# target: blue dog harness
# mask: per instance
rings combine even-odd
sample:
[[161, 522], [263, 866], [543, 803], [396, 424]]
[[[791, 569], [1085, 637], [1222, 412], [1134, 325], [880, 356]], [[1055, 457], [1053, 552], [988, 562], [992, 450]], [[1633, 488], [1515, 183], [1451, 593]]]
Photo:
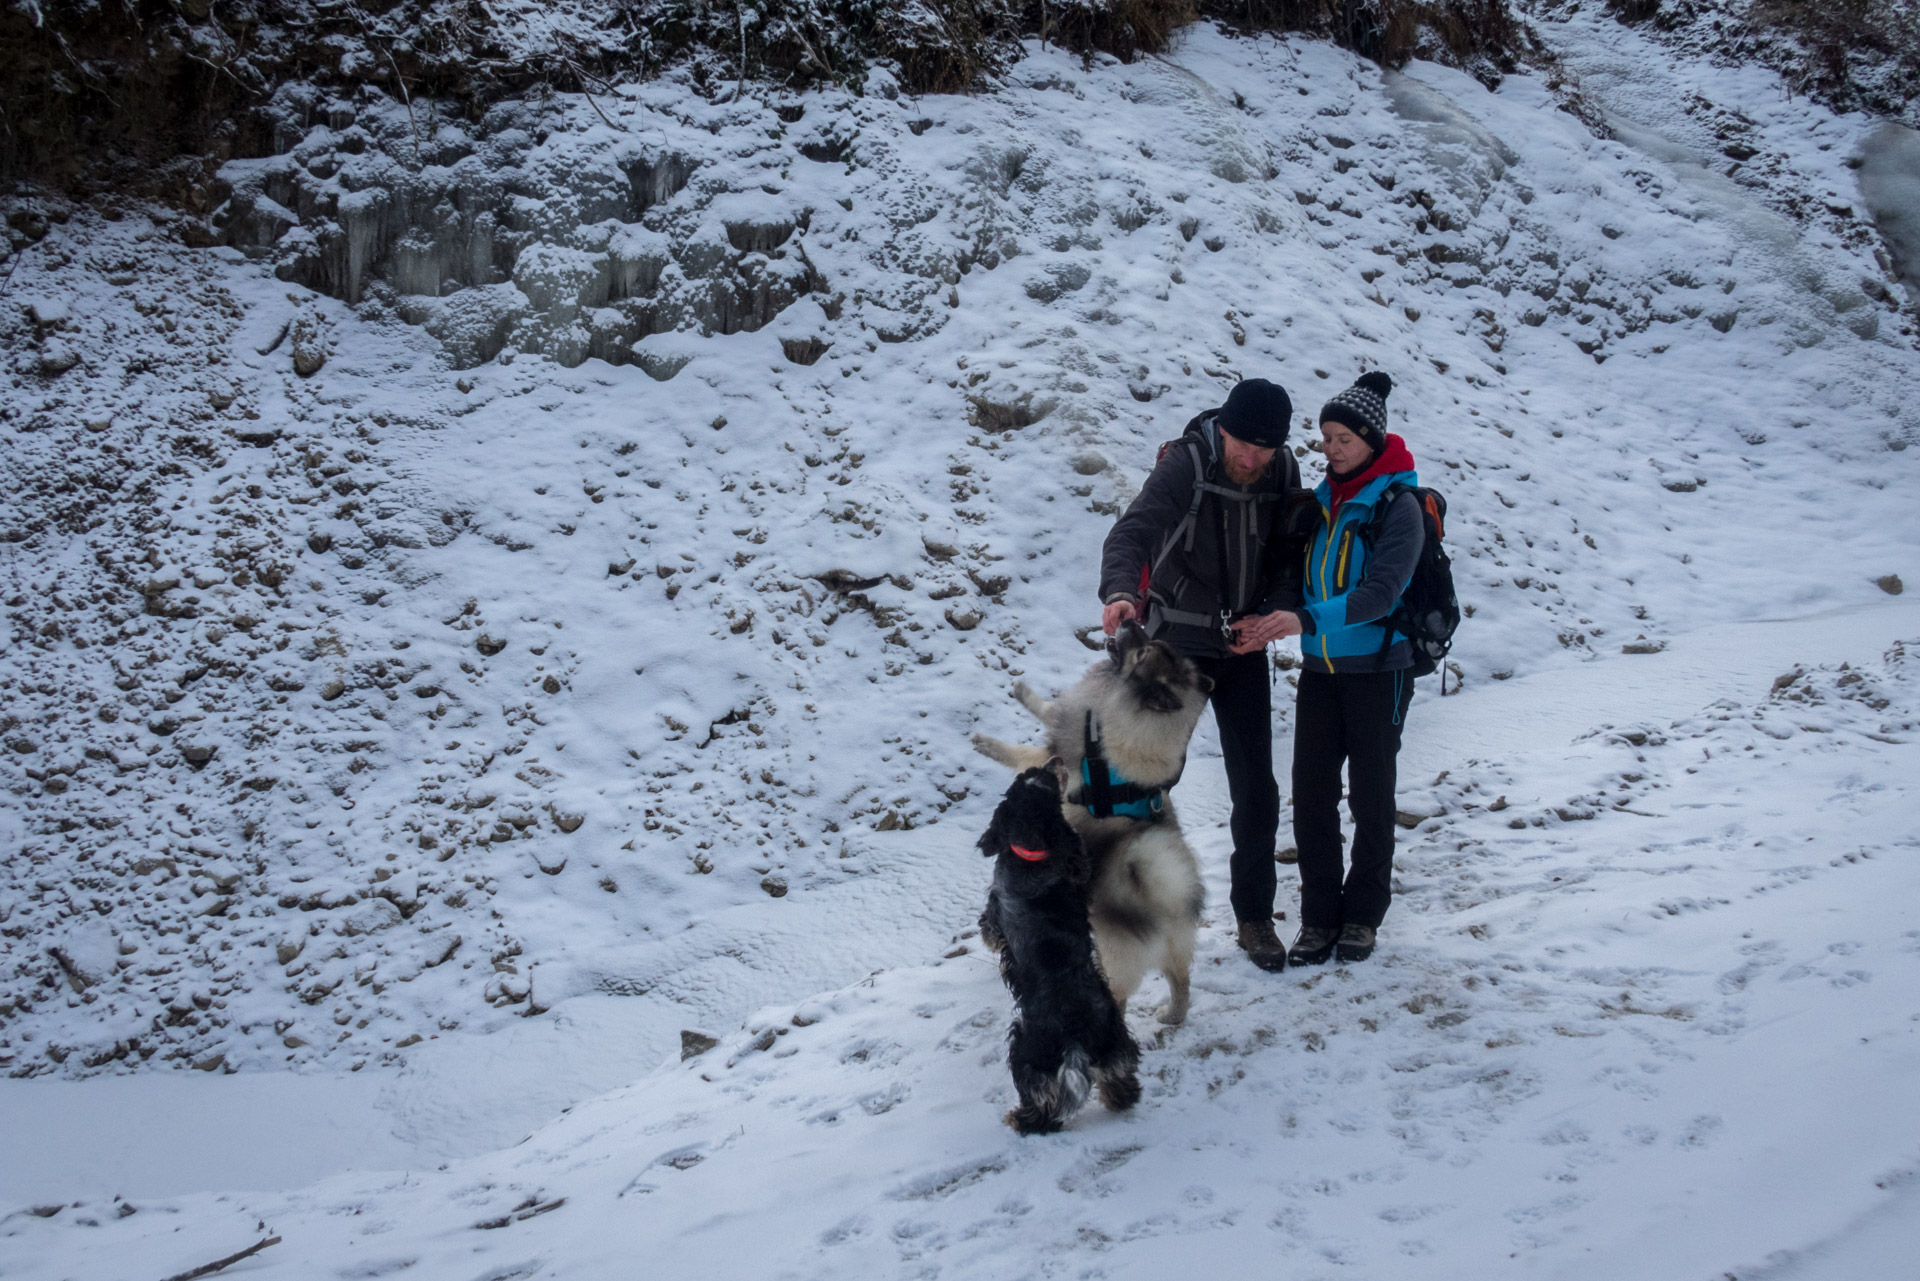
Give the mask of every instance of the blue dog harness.
[[1149, 786], [1130, 782], [1112, 771], [1106, 758], [1098, 717], [1092, 709], [1087, 709], [1085, 726], [1086, 748], [1082, 766], [1082, 788], [1067, 799], [1086, 806], [1094, 818], [1122, 817], [1146, 822], [1157, 821], [1164, 813], [1166, 791], [1178, 782], [1179, 775], [1165, 783]]

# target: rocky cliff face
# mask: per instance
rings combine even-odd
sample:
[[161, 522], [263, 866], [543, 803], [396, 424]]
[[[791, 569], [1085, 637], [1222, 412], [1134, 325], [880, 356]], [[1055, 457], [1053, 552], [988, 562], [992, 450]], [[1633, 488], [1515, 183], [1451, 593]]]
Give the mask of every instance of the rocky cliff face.
[[[689, 136], [687, 122], [621, 98], [607, 104], [625, 124], [586, 148], [573, 144], [565, 114], [533, 103], [502, 104], [475, 124], [433, 121], [422, 137], [405, 114], [384, 103], [360, 110], [303, 88], [275, 99], [296, 142], [282, 154], [256, 161], [231, 161], [220, 173], [234, 193], [212, 218], [229, 244], [273, 262], [277, 276], [355, 305], [370, 297], [441, 339], [457, 368], [488, 361], [505, 348], [548, 352], [569, 368], [592, 356], [616, 364], [634, 361], [636, 339], [683, 329], [722, 334], [757, 330], [804, 296], [831, 292], [794, 234], [805, 231], [810, 210], [730, 190], [728, 180], [702, 180], [689, 200], [674, 201], [696, 178], [708, 135]], [[815, 163], [837, 149], [832, 138], [779, 146], [786, 129], [779, 119], [755, 143], [749, 165], [771, 171]], [[805, 160], [800, 146], [824, 157]]]

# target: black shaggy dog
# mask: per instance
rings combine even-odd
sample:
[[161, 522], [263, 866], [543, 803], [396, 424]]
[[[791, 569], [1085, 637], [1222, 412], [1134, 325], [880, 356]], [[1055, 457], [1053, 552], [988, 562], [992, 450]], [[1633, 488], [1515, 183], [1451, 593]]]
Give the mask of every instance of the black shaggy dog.
[[985, 855], [997, 858], [992, 890], [980, 921], [984, 941], [999, 954], [1001, 974], [1017, 1005], [1009, 1040], [1009, 1064], [1021, 1102], [1005, 1119], [1021, 1134], [1057, 1132], [1085, 1102], [1091, 1086], [1097, 1085], [1105, 1105], [1117, 1111], [1131, 1107], [1141, 1095], [1136, 1073], [1140, 1053], [1095, 959], [1088, 910], [1089, 861], [1081, 840], [1062, 814], [1060, 780], [1053, 766], [1025, 770], [1013, 781], [978, 846]]

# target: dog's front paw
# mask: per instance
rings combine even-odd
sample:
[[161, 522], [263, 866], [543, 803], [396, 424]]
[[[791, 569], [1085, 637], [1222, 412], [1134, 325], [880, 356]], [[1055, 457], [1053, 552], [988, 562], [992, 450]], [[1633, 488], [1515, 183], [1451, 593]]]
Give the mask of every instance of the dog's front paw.
[[1006, 1124], [1024, 1136], [1056, 1133], [1065, 1127], [1058, 1117], [1039, 1108], [1028, 1105], [1022, 1105], [1007, 1112], [1003, 1119]]
[[1171, 1026], [1178, 1026], [1184, 1023], [1187, 1015], [1187, 1006], [1185, 1002], [1168, 1001], [1155, 1009], [1155, 1016], [1158, 1022]]
[[1109, 1110], [1124, 1111], [1133, 1107], [1140, 1099], [1142, 1092], [1136, 1074], [1131, 1071], [1100, 1080], [1098, 1087], [1103, 1103]]

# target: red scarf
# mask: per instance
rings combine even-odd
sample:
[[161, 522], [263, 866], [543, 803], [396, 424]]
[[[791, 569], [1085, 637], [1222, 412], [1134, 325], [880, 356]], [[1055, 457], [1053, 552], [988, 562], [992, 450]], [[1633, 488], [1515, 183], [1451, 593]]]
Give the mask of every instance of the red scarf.
[[1347, 479], [1337, 479], [1330, 471], [1327, 477], [1330, 492], [1329, 523], [1337, 521], [1341, 506], [1369, 482], [1378, 476], [1416, 470], [1416, 464], [1402, 437], [1389, 433], [1385, 438], [1385, 448], [1360, 471]]

